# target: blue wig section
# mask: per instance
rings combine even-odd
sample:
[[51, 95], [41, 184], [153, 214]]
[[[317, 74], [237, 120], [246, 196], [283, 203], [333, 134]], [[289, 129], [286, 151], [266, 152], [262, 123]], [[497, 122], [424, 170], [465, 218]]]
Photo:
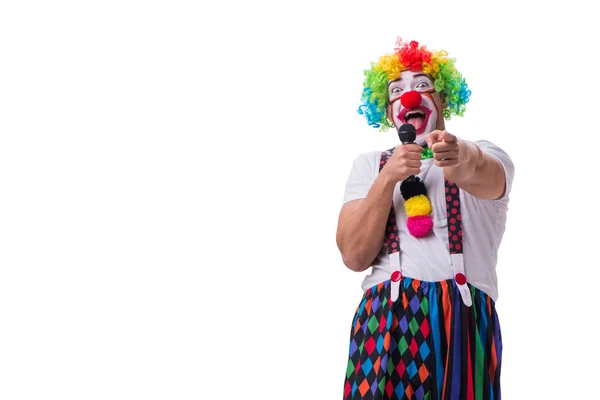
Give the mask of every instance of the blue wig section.
[[463, 81], [461, 85], [461, 87], [459, 91], [459, 98], [462, 99], [463, 99], [463, 103], [468, 103], [471, 92], [472, 91], [468, 90], [468, 85]]
[[381, 126], [380, 123], [384, 115], [384, 113], [378, 110], [376, 104], [370, 101], [372, 93], [371, 89], [367, 88], [363, 88], [362, 99], [366, 99], [362, 105], [360, 105], [357, 111], [359, 115], [364, 115], [367, 120], [368, 124], [374, 128], [378, 128]]
[[[468, 85], [466, 83], [464, 79], [461, 83], [460, 88], [456, 94], [456, 97], [452, 97], [449, 102], [448, 108], [454, 110], [458, 116], [463, 115], [472, 92], [468, 89]], [[456, 101], [452, 101], [453, 98]]]

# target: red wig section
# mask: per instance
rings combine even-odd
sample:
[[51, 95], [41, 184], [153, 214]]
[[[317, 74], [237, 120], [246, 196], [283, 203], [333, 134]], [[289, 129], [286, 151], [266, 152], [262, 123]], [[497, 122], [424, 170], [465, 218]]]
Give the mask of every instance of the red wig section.
[[419, 43], [415, 41], [403, 42], [399, 39], [394, 50], [398, 51], [400, 63], [411, 71], [416, 72], [421, 70], [424, 63], [429, 64], [431, 63], [432, 53], [423, 46], [419, 47]]

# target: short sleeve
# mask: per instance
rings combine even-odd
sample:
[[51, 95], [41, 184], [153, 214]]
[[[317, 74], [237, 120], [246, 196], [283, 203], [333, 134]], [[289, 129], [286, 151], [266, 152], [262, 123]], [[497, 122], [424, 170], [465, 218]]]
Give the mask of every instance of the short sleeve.
[[366, 197], [378, 174], [377, 167], [381, 153], [381, 152], [362, 153], [355, 159], [346, 184], [343, 202], [344, 204], [353, 200], [366, 198]]
[[514, 175], [514, 165], [511, 159], [507, 153], [499, 147], [488, 141], [482, 140], [475, 142], [481, 149], [484, 152], [498, 159], [502, 166], [505, 174], [506, 188], [504, 195], [498, 200], [507, 199], [510, 193], [512, 186]]

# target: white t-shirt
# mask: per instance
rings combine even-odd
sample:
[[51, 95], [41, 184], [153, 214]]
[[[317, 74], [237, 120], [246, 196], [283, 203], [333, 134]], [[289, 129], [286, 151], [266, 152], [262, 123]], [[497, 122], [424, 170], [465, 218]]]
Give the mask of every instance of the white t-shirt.
[[[463, 254], [467, 281], [496, 300], [498, 296], [496, 268], [498, 250], [505, 230], [506, 216], [514, 173], [514, 166], [510, 158], [502, 149], [487, 141], [474, 142], [486, 153], [496, 157], [504, 168], [506, 179], [506, 193], [500, 200], [481, 200], [460, 189], [463, 238]], [[435, 165], [432, 159], [423, 160], [419, 176], [427, 188], [427, 195], [432, 205], [433, 230], [426, 237], [416, 238], [409, 234], [406, 225], [407, 218], [404, 208], [404, 200], [399, 191], [400, 183], [396, 185], [393, 198], [399, 232], [400, 250], [400, 262], [403, 275], [424, 281], [439, 281], [453, 278], [448, 241], [445, 192], [443, 169]], [[360, 154], [355, 160], [345, 188], [344, 203], [354, 200], [365, 198], [379, 173], [381, 151]], [[372, 265], [371, 273], [364, 278], [362, 285], [363, 291], [388, 279], [393, 271], [391, 266], [387, 248], [382, 238], [382, 249]]]

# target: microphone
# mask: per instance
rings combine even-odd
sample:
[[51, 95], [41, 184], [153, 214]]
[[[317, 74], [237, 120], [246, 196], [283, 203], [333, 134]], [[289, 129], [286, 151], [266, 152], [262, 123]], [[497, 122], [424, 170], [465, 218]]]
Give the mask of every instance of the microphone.
[[403, 145], [409, 144], [413, 144], [416, 138], [416, 131], [415, 127], [411, 124], [402, 124], [398, 129], [398, 134], [399, 138]]
[[[398, 135], [400, 140], [403, 145], [413, 144], [416, 138], [416, 131], [415, 127], [411, 124], [406, 123], [402, 125], [398, 128]], [[411, 182], [415, 181], [415, 176], [413, 175], [407, 178], [406, 181]]]

